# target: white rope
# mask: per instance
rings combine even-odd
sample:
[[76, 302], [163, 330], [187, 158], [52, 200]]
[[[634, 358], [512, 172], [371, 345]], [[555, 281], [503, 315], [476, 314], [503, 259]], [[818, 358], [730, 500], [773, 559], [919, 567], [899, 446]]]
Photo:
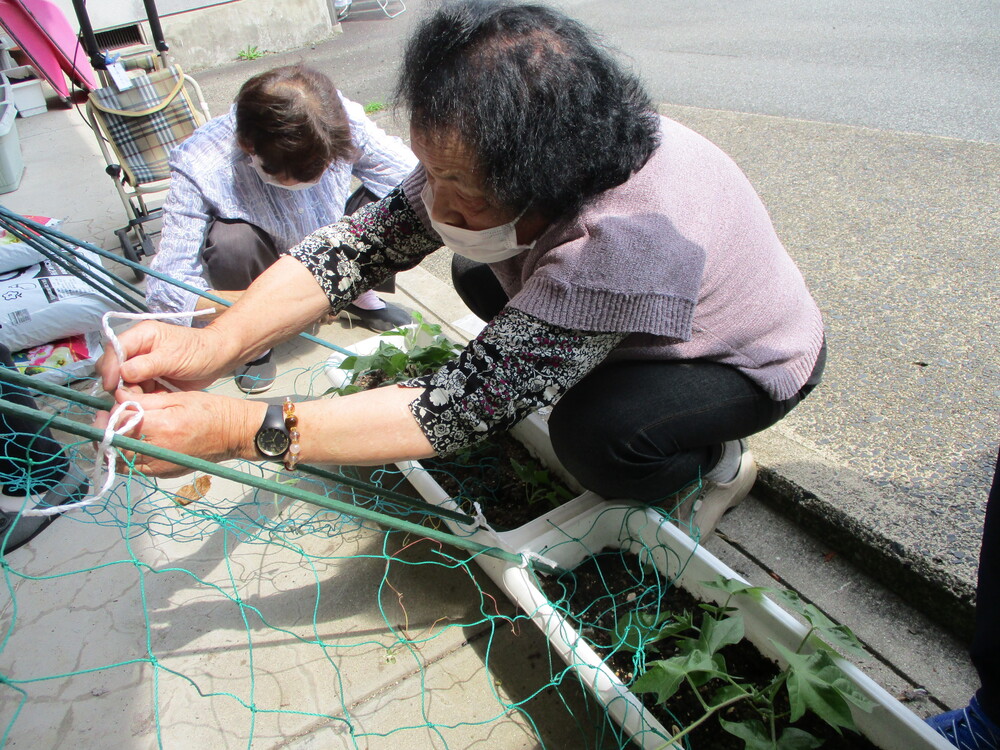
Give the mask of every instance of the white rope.
[[540, 562], [551, 570], [563, 570], [562, 565], [531, 550], [522, 550], [520, 553], [522, 561], [520, 567], [524, 568], [528, 566], [530, 560], [534, 560]]
[[[0, 510], [10, 513], [19, 513], [24, 516], [50, 516], [76, 510], [92, 504], [103, 497], [109, 490], [114, 480], [116, 455], [111, 442], [115, 435], [123, 435], [134, 429], [141, 422], [144, 411], [137, 402], [129, 400], [118, 404], [111, 412], [102, 440], [98, 444], [91, 476], [92, 487], [101, 484], [101, 490], [75, 503], [41, 508], [24, 508], [26, 504], [33, 501], [32, 497], [16, 498], [0, 495]], [[103, 332], [116, 352], [120, 365], [126, 359], [120, 343], [109, 322], [112, 317], [139, 321], [146, 320], [199, 316], [214, 313], [215, 309], [211, 308], [191, 313], [128, 313], [116, 311], [107, 312], [102, 317]], [[136, 411], [119, 427], [118, 423], [129, 406]], [[180, 390], [166, 381], [156, 378], [157, 381], [172, 391]], [[105, 476], [101, 483], [102, 465]], [[120, 377], [119, 388], [124, 384]]]
[[[531, 550], [521, 550], [516, 552], [520, 557], [520, 563], [518, 567], [524, 569], [530, 566], [532, 560], [540, 562], [551, 569], [560, 570], [562, 566], [551, 560]], [[475, 526], [491, 532], [502, 544], [502, 539], [488, 522], [478, 501], [473, 501], [475, 513]], [[507, 549], [513, 551], [509, 545], [503, 544], [501, 545]]]
[[497, 533], [488, 522], [479, 502], [475, 500], [473, 503], [475, 511], [475, 517], [474, 515], [475, 522], [474, 526], [486, 530], [495, 535], [498, 534]]
[[[203, 310], [191, 312], [137, 313], [129, 313], [117, 311], [106, 312], [102, 317], [102, 328], [105, 335], [112, 345], [118, 358], [120, 366], [126, 361], [126, 357], [118, 339], [110, 324], [110, 318], [116, 318], [139, 321], [159, 319], [163, 320], [201, 316], [216, 313], [215, 307]], [[153, 378], [159, 383], [172, 392], [180, 390], [172, 384], [159, 378]], [[119, 388], [124, 387], [124, 381], [119, 377]]]
[[[0, 497], [0, 510], [11, 513], [19, 513], [24, 516], [51, 516], [79, 509], [92, 504], [104, 496], [110, 488], [115, 476], [114, 467], [116, 455], [111, 448], [111, 442], [114, 436], [123, 434], [132, 430], [138, 425], [142, 417], [142, 410], [139, 404], [133, 401], [127, 401], [118, 405], [111, 413], [104, 436], [98, 446], [91, 481], [93, 486], [102, 485], [100, 491], [75, 503], [41, 508], [24, 508], [25, 504], [33, 501], [29, 495], [23, 498]], [[118, 421], [129, 406], [137, 410], [119, 427]], [[101, 484], [102, 457], [104, 459], [105, 477]]]

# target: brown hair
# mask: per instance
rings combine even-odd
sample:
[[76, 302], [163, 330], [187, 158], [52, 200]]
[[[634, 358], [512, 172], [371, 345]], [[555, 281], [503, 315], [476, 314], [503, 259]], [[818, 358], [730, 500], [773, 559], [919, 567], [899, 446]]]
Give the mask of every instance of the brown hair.
[[303, 182], [313, 182], [335, 160], [354, 161], [357, 151], [352, 141], [347, 115], [332, 81], [317, 70], [301, 65], [276, 68], [254, 76], [243, 84], [236, 98], [236, 135], [240, 146], [254, 153], [259, 157], [266, 172], [291, 178]]

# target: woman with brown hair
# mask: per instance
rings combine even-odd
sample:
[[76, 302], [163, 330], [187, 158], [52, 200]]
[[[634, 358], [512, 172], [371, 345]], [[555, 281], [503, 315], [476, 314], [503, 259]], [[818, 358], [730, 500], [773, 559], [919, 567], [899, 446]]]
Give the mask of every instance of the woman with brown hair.
[[[281, 256], [313, 231], [336, 221], [368, 201], [383, 197], [412, 171], [417, 161], [402, 140], [387, 135], [365, 115], [362, 107], [343, 96], [327, 76], [305, 65], [274, 68], [244, 82], [229, 113], [202, 126], [171, 154], [171, 185], [164, 206], [163, 226], [159, 248], [150, 267], [198, 289], [209, 289], [232, 301]], [[373, 330], [382, 331], [410, 322], [410, 315], [368, 290], [359, 290], [359, 295], [345, 309], [345, 314]], [[147, 300], [152, 311], [187, 312], [212, 306], [211, 301], [150, 275], [147, 284]], [[236, 368], [236, 384], [246, 393], [267, 391], [277, 369], [268, 352]], [[353, 197], [349, 194], [354, 178], [362, 183]]]

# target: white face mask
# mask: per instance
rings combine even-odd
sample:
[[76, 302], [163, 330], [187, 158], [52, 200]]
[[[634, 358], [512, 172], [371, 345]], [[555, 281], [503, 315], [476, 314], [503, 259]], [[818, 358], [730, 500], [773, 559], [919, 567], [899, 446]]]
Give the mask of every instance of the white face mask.
[[262, 163], [257, 154], [250, 155], [251, 165], [262, 181], [269, 185], [292, 191], [297, 191], [307, 189], [316, 185], [320, 182], [321, 177], [313, 181], [296, 183], [290, 185], [279, 182], [275, 176], [270, 174], [264, 170]]
[[471, 230], [457, 227], [439, 222], [432, 218], [433, 192], [428, 182], [421, 192], [421, 198], [426, 208], [432, 227], [441, 237], [446, 246], [457, 254], [481, 263], [493, 263], [507, 259], [533, 247], [534, 243], [527, 245], [517, 245], [516, 224], [524, 212], [515, 217], [511, 222], [484, 230]]

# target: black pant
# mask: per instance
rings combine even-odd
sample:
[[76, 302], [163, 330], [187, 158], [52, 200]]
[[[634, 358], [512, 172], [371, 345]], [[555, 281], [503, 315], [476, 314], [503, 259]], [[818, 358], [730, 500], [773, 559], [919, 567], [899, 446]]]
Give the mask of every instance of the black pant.
[[[679, 490], [714, 467], [721, 455], [722, 443], [749, 436], [776, 423], [804, 398], [819, 381], [825, 361], [825, 346], [808, 383], [792, 398], [778, 402], [736, 368], [708, 361], [621, 361], [599, 366], [568, 391], [556, 404], [548, 421], [553, 447], [561, 462], [583, 486], [607, 498], [630, 498], [653, 503]], [[482, 320], [490, 320], [508, 300], [490, 268], [456, 255], [452, 265], [452, 278], [459, 295]]]
[[[269, 234], [257, 226], [244, 221], [216, 218], [209, 227], [201, 252], [209, 283], [214, 289], [229, 291], [245, 290], [259, 276], [279, 258], [280, 254]], [[345, 207], [345, 215], [351, 214], [363, 205], [378, 198], [364, 187], [360, 187], [349, 199]], [[394, 276], [376, 287], [376, 291], [391, 293], [395, 291]]]
[[979, 565], [974, 636], [970, 654], [981, 680], [981, 687], [977, 694], [980, 705], [994, 723], [1000, 724], [1000, 450], [998, 456], [992, 485], [988, 497]]

